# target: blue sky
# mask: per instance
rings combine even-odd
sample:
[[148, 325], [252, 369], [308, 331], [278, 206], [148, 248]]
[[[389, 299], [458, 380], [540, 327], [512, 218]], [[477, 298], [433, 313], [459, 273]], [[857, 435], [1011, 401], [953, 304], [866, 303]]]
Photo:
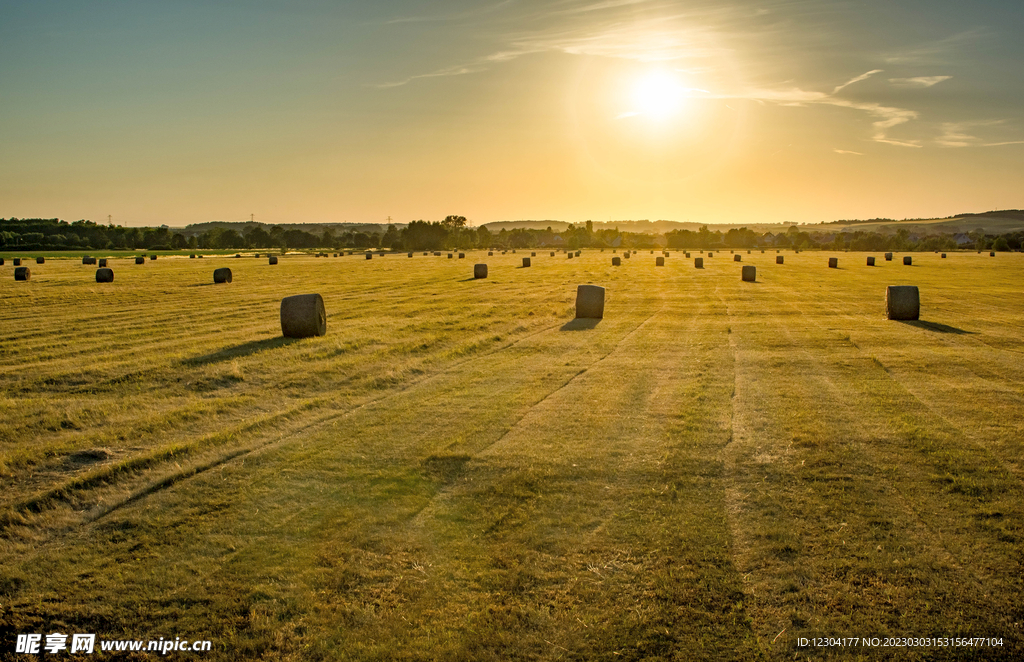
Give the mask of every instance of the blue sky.
[[1021, 206], [1024, 153], [1024, 2], [688, 2], [563, 0], [554, 2], [0, 2], [0, 216], [107, 219], [131, 225], [256, 218], [270, 222], [429, 220], [457, 212], [478, 223], [531, 218], [571, 221], [645, 218], [708, 222], [820, 221], [840, 218], [923, 217]]

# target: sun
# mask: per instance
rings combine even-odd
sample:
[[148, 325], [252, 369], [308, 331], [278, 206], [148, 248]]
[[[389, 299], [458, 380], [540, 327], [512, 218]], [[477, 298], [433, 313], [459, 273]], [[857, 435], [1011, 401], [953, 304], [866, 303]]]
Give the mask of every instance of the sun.
[[632, 96], [632, 102], [634, 109], [631, 114], [642, 115], [657, 120], [667, 119], [677, 114], [682, 107], [685, 97], [685, 90], [678, 79], [672, 72], [660, 70], [647, 73], [635, 83]]

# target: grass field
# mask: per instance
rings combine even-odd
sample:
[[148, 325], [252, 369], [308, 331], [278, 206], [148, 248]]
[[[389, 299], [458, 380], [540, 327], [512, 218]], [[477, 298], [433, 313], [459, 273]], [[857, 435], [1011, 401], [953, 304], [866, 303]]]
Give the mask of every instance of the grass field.
[[[95, 633], [104, 638], [212, 640], [212, 653], [176, 655], [189, 659], [468, 660], [1024, 659], [1024, 345], [1023, 254], [916, 253], [911, 268], [896, 259], [866, 268], [864, 253], [784, 252], [785, 265], [775, 265], [775, 252], [706, 257], [701, 271], [676, 251], [661, 268], [647, 251], [611, 266], [612, 251], [587, 251], [577, 260], [539, 250], [531, 268], [520, 268], [523, 250], [505, 255], [348, 257], [283, 257], [276, 267], [254, 258], [111, 260], [115, 282], [101, 285], [80, 258], [31, 263], [32, 280], [15, 283], [9, 259], [0, 274], [0, 659], [29, 659], [13, 652], [17, 633]], [[813, 637], [997, 637], [1002, 646], [837, 649], [797, 645]], [[322, 293], [329, 313], [326, 337], [282, 339], [278, 314], [282, 296]], [[921, 322], [884, 320], [885, 285], [921, 287]], [[585, 282], [608, 288], [604, 320], [572, 321], [575, 287]], [[231, 266], [234, 283], [214, 286], [212, 271]], [[757, 265], [757, 283], [740, 282], [740, 266]], [[472, 280], [473, 263], [488, 262], [490, 278]]]

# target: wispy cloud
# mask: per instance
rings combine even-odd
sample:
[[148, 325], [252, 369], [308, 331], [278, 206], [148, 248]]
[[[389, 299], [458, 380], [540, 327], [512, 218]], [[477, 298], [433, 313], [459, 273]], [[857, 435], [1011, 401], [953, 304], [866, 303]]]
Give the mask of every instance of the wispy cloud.
[[845, 83], [834, 88], [832, 93], [835, 94], [847, 87], [853, 84], [864, 80], [877, 73], [880, 73], [884, 70], [874, 69], [851, 79]]
[[854, 151], [838, 149], [836, 149], [832, 150], [836, 153], [840, 154], [859, 155], [863, 155], [863, 153]]
[[451, 14], [441, 14], [426, 16], [409, 16], [399, 17], [386, 21], [385, 24], [420, 23], [431, 23], [457, 21], [475, 17], [489, 13], [500, 9], [513, 3], [516, 0], [503, 0], [500, 2], [485, 6], [475, 10]]
[[466, 65], [459, 65], [442, 69], [427, 73], [410, 76], [396, 81], [374, 84], [371, 86], [377, 88], [384, 89], [402, 86], [417, 79], [422, 79], [463, 75], [481, 72], [486, 68], [483, 62], [476, 62], [478, 63]]
[[991, 127], [1004, 124], [1006, 120], [983, 120], [979, 121], [941, 123], [941, 134], [935, 141], [940, 147], [959, 148], [976, 146], [987, 147], [1020, 144], [1024, 144], [1024, 141], [1013, 141], [987, 142], [974, 134], [976, 129], [986, 127]]
[[989, 37], [988, 31], [978, 28], [960, 32], [941, 39], [931, 41], [890, 53], [884, 57], [884, 61], [895, 64], [927, 64], [946, 63], [952, 60], [957, 52], [961, 51], [972, 44]]
[[[546, 26], [541, 29], [502, 33], [499, 38], [503, 45], [502, 49], [462, 64], [375, 85], [380, 88], [396, 87], [419, 79], [459, 75], [483, 71], [490, 65], [537, 53], [551, 52], [622, 59], [648, 63], [673, 63], [683, 69], [707, 71], [707, 67], [700, 65], [718, 57], [732, 57], [732, 51], [720, 45], [722, 25], [741, 20], [733, 10], [712, 4], [702, 9], [682, 12], [675, 6], [659, 0], [599, 0], [590, 3], [563, 2], [525, 19], [519, 18], [520, 23], [533, 21]], [[433, 17], [410, 17], [394, 19], [389, 23], [470, 19], [474, 13]], [[631, 9], [631, 5], [646, 5], [654, 14], [640, 17]], [[508, 1], [489, 6], [487, 12], [503, 7]], [[561, 16], [563, 20], [556, 23], [551, 18]], [[581, 14], [587, 14], [586, 21], [580, 20]]]
[[909, 78], [892, 78], [888, 79], [890, 83], [901, 86], [918, 87], [925, 88], [933, 86], [946, 80], [949, 80], [953, 76], [945, 75], [938, 76], [925, 76]]
[[922, 147], [921, 141], [908, 139], [902, 140], [892, 139], [887, 132], [897, 126], [917, 119], [919, 115], [918, 111], [883, 105], [878, 103], [854, 101], [837, 96], [833, 93], [818, 92], [794, 87], [773, 89], [769, 88], [750, 89], [736, 94], [713, 94], [710, 98], [740, 98], [759, 102], [790, 106], [821, 105], [829, 105], [862, 111], [876, 119], [872, 124], [874, 130], [871, 141], [907, 147]]

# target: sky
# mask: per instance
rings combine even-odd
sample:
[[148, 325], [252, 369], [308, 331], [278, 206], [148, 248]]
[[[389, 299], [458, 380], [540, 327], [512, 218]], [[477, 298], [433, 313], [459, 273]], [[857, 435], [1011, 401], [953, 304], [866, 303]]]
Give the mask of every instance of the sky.
[[709, 223], [815, 222], [859, 218], [927, 218], [1024, 206], [1024, 4], [1018, 0], [691, 0], [373, 1], [158, 0], [0, 2], [0, 217], [83, 219], [133, 226], [251, 219], [269, 223], [439, 220], [452, 213], [468, 217], [471, 224], [528, 219], [575, 222], [649, 219]]

